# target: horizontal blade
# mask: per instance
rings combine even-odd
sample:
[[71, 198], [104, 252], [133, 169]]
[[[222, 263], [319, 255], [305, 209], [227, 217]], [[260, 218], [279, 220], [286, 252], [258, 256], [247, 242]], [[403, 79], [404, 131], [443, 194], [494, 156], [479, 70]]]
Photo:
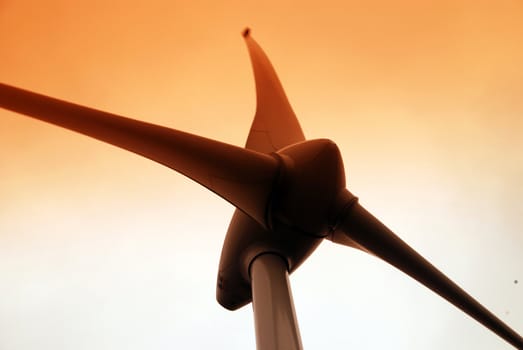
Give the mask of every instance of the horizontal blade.
[[146, 157], [177, 171], [206, 187], [234, 205], [265, 227], [267, 204], [277, 168], [277, 161], [271, 156], [176, 130], [100, 111], [49, 97], [3, 84], [0, 84], [0, 107], [78, 132]]
[[246, 29], [243, 33], [251, 60], [255, 79], [257, 104], [255, 116], [249, 134], [246, 145], [247, 148], [266, 153], [274, 152], [286, 146], [305, 140], [304, 134], [288, 100], [281, 83], [270, 61], [262, 49], [250, 35], [250, 30]]
[[444, 298], [491, 330], [518, 349], [523, 349], [523, 338], [489, 311], [398, 237], [358, 203], [356, 202], [347, 209], [340, 220], [336, 230], [344, 233], [351, 240], [369, 252], [389, 263], [420, 282]]

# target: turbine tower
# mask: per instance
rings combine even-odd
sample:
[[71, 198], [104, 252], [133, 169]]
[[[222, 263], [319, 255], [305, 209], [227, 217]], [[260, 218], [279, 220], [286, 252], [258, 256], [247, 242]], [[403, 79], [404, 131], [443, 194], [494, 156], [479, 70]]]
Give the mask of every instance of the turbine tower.
[[75, 131], [141, 155], [179, 172], [204, 186], [236, 207], [224, 242], [219, 266], [216, 291], [218, 302], [227, 309], [234, 310], [253, 302], [257, 349], [301, 349], [302, 345], [292, 299], [288, 277], [318, 246], [325, 239], [361, 250], [381, 259], [399, 269], [453, 304], [518, 349], [523, 349], [523, 338], [473, 298], [403, 241], [358, 203], [358, 198], [346, 188], [344, 168], [340, 152], [335, 143], [326, 139], [307, 140], [285, 94], [282, 86], [268, 58], [246, 29], [243, 33], [251, 59], [255, 78], [257, 102], [256, 113], [244, 148], [63, 101], [0, 83], [0, 107]]

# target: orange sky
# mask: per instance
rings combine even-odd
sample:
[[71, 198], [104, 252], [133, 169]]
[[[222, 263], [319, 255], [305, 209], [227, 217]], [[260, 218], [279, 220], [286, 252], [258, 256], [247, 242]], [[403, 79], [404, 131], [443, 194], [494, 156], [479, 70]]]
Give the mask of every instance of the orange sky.
[[[307, 137], [329, 137], [338, 143], [344, 157], [348, 186], [380, 219], [519, 332], [523, 332], [523, 232], [523, 137], [523, 4], [519, 1], [320, 1], [190, 1], [48, 1], [0, 0], [0, 81], [78, 103], [240, 145], [245, 139], [256, 106], [250, 62], [239, 32], [247, 25], [273, 62]], [[202, 348], [213, 345], [230, 349], [255, 348], [250, 306], [233, 314], [221, 309], [214, 299], [216, 271], [221, 245], [232, 210], [229, 204], [170, 170], [139, 157], [64, 130], [0, 110], [0, 349], [87, 349]], [[330, 348], [407, 349], [511, 349], [503, 342], [424, 288], [380, 262], [358, 252], [326, 243], [291, 279], [304, 346], [308, 349]]]

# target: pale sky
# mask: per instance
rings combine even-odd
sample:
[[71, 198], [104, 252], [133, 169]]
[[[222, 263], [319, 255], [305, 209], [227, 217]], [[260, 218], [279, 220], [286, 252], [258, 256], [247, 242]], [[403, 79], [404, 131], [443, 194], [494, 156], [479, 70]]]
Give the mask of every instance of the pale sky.
[[[519, 1], [257, 1], [57, 1], [0, 0], [0, 81], [103, 110], [167, 126], [238, 145], [244, 144], [255, 109], [254, 84], [248, 55], [240, 33], [246, 25], [272, 60], [307, 138], [332, 138], [344, 156], [348, 188], [385, 224], [519, 333], [523, 332], [523, 63], [523, 2]], [[231, 313], [215, 301], [215, 284], [221, 246], [233, 208], [222, 199], [171, 170], [133, 154], [32, 119], [0, 110], [0, 350], [61, 349], [255, 349], [251, 305]], [[512, 349], [505, 342], [438, 296], [392, 267], [364, 253], [326, 241], [290, 279], [305, 349]]]

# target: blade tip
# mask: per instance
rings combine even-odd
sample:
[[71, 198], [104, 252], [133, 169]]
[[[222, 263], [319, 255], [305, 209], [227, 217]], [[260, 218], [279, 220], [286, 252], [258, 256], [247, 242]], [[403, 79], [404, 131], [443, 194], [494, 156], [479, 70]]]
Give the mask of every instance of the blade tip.
[[245, 39], [246, 38], [250, 35], [251, 29], [248, 27], [247, 27], [242, 31], [242, 35]]

